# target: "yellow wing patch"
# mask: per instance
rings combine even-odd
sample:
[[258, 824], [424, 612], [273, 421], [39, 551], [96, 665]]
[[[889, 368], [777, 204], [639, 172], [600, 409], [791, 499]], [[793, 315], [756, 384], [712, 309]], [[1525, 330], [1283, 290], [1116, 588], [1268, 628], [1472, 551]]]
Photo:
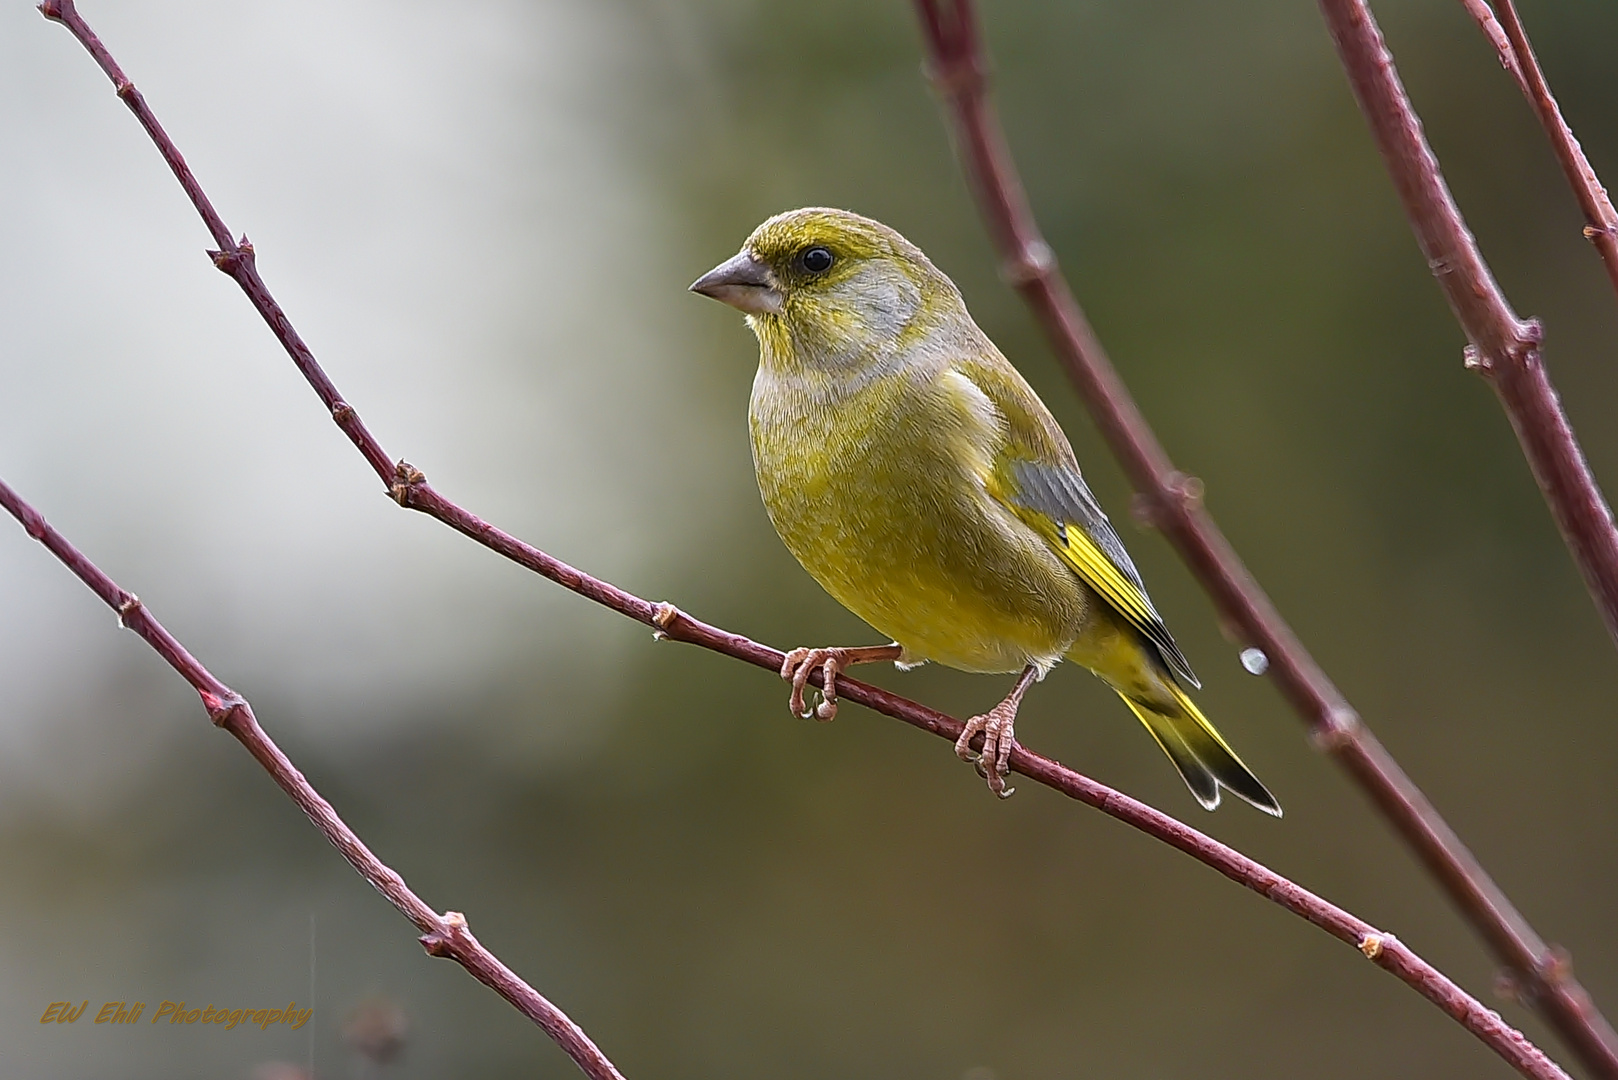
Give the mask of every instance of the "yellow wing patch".
[[1201, 685], [1147, 596], [1134, 567], [1112, 527], [1075, 469], [1022, 462], [1013, 464], [1006, 485], [993, 479], [987, 484], [990, 492], [1040, 535], [1078, 576], [1155, 646], [1168, 668], [1195, 688]]

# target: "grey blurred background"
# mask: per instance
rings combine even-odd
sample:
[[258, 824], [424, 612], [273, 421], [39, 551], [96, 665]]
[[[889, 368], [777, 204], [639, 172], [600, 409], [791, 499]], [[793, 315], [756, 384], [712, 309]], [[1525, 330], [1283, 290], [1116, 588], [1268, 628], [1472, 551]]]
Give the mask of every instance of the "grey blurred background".
[[[943, 743], [851, 706], [830, 726], [795, 720], [771, 675], [651, 635], [390, 504], [231, 283], [205, 259], [206, 232], [105, 79], [67, 34], [15, 2], [0, 11], [0, 472], [254, 704], [263, 723], [354, 826], [434, 906], [465, 911], [481, 939], [580, 1022], [631, 1078], [1466, 1077], [1509, 1074], [1478, 1042], [1352, 951], [1168, 849], [1032, 784], [1001, 805]], [[1129, 491], [991, 258], [924, 80], [907, 3], [727, 0], [235, 4], [86, 0], [84, 10], [143, 90], [327, 369], [386, 445], [475, 512], [593, 573], [779, 646], [876, 640], [794, 565], [757, 506], [743, 420], [755, 345], [735, 313], [683, 291], [770, 212], [807, 203], [847, 206], [889, 221], [928, 251], [1065, 423], [1101, 499], [1125, 520]], [[1546, 937], [1567, 945], [1597, 1003], [1618, 1012], [1618, 736], [1614, 655], [1488, 389], [1460, 367], [1461, 340], [1410, 238], [1311, 3], [1086, 2], [986, 4], [1002, 112], [1041, 220], [1113, 356], [1179, 464], [1206, 479], [1212, 511], [1316, 655]], [[21, 530], [0, 523], [0, 1057], [14, 1078], [253, 1077], [284, 1061], [321, 1077], [574, 1076], [573, 1066], [538, 1031], [453, 965], [424, 956], [412, 928], [356, 877], [166, 668]], [[1263, 679], [1244, 674], [1207, 601], [1159, 536], [1124, 528], [1156, 599], [1208, 686], [1201, 701], [1287, 808], [1279, 824], [1236, 804], [1207, 816], [1116, 699], [1080, 670], [1062, 669], [1029, 698], [1018, 733], [1031, 745], [1191, 821], [1394, 933], [1485, 997], [1495, 966]], [[1537, 128], [1477, 32], [1451, 0], [1381, 3], [1389, 37], [1461, 203], [1515, 304], [1547, 320], [1549, 360], [1599, 476], [1618, 484], [1618, 311]], [[1618, 177], [1618, 7], [1578, 0], [1524, 5], [1554, 87], [1599, 170]], [[57, 999], [317, 1008], [302, 1031], [37, 1023]], [[873, 678], [961, 716], [995, 702], [1008, 681], [930, 669]], [[407, 1018], [402, 1054], [381, 1069], [344, 1044], [344, 1021], [370, 1001]], [[1506, 1017], [1568, 1059], [1525, 1009], [1499, 1001]]]

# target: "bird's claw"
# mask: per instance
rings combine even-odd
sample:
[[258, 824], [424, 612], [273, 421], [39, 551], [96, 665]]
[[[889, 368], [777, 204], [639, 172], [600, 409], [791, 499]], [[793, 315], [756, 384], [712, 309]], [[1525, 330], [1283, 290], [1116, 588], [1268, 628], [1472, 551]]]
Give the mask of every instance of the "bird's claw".
[[[835, 718], [838, 708], [836, 689], [836, 678], [843, 665], [843, 650], [838, 648], [809, 648], [799, 647], [786, 654], [780, 673], [782, 678], [793, 683], [789, 705], [790, 711], [801, 718], [827, 722]], [[823, 676], [819, 699], [813, 707], [805, 705], [804, 694], [810, 676], [816, 668], [821, 668]]]
[[[957, 757], [973, 765], [976, 770], [987, 782], [989, 788], [1001, 799], [1010, 797], [1016, 789], [1006, 785], [1005, 778], [1012, 749], [1015, 745], [1014, 730], [1015, 710], [1003, 703], [986, 713], [970, 718], [955, 745]], [[973, 750], [970, 745], [972, 739], [980, 733], [984, 736], [982, 753]]]

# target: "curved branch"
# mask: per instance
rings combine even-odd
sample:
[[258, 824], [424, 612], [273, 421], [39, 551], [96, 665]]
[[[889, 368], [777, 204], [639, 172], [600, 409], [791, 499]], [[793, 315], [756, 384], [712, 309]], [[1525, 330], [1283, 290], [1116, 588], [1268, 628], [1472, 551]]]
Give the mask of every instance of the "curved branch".
[[[1226, 618], [1266, 654], [1279, 690], [1309, 725], [1319, 745], [1338, 760], [1364, 790], [1510, 970], [1528, 1002], [1538, 1008], [1591, 1068], [1610, 1078], [1618, 1077], [1618, 1039], [1573, 977], [1565, 953], [1547, 946], [1377, 739], [1301, 643], [1201, 504], [1201, 483], [1176, 469], [1108, 358], [1040, 234], [987, 93], [985, 52], [971, 0], [915, 0], [929, 58], [929, 72], [949, 112], [959, 157], [1009, 281], [1029, 305], [1112, 450], [1141, 496], [1146, 518], [1163, 531]], [[1493, 288], [1459, 296], [1473, 322], [1497, 328], [1487, 339], [1497, 354], [1522, 328]], [[1473, 248], [1463, 244], [1460, 252], [1433, 252], [1447, 289], [1463, 266], [1472, 280], [1492, 282]], [[1534, 353], [1519, 377], [1495, 379], [1497, 388], [1541, 388], [1539, 404], [1555, 401]], [[1613, 598], [1618, 602], [1618, 557], [1614, 557]], [[1564, 446], [1583, 467], [1569, 436]]]
[[212, 722], [234, 735], [360, 875], [424, 933], [420, 941], [429, 954], [454, 960], [540, 1026], [593, 1080], [624, 1080], [618, 1071], [579, 1026], [513, 972], [474, 938], [463, 915], [455, 911], [439, 915], [413, 892], [399, 875], [376, 857], [260, 727], [248, 702], [218, 679], [153, 617], [137, 596], [121, 588], [0, 479], [0, 505], [118, 614], [120, 624], [140, 636], [197, 691]]
[[[402, 460], [393, 466], [378, 442], [339, 394], [259, 277], [250, 244], [235, 241], [149, 107], [69, 0], [49, 0], [40, 10], [67, 26], [96, 59], [159, 148], [221, 248], [212, 254], [216, 265], [236, 280], [344, 431], [381, 478], [398, 504], [429, 514], [489, 548], [587, 598], [657, 628], [658, 636], [690, 642], [778, 672], [784, 657], [779, 651], [693, 619], [668, 604], [654, 604], [576, 569], [476, 517], [432, 489], [421, 472]], [[374, 858], [259, 729], [245, 703], [205, 671], [148, 614], [0, 482], [0, 502], [124, 617], [201, 693], [212, 717], [239, 737], [359, 871], [427, 933], [423, 940], [434, 955], [450, 955], [540, 1023], [594, 1077], [591, 1067], [611, 1068], [580, 1030], [501, 965], [497, 977], [483, 963], [499, 964], [475, 945], [459, 916], [438, 916], [407, 891], [399, 877]], [[1443, 1010], [1526, 1076], [1546, 1080], [1566, 1077], [1543, 1052], [1401, 943], [1225, 845], [1156, 810], [1019, 746], [1012, 753], [1010, 768], [1158, 838], [1350, 944]], [[838, 681], [842, 696], [953, 741], [963, 729], [959, 720], [846, 677]], [[513, 983], [527, 994], [512, 994]]]

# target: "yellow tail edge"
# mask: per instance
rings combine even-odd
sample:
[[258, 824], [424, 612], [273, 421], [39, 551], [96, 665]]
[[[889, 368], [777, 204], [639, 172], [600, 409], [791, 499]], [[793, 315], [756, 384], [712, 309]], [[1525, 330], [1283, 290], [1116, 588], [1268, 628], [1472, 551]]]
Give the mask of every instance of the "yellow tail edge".
[[1282, 816], [1281, 807], [1274, 797], [1237, 755], [1184, 691], [1165, 678], [1166, 687], [1178, 709], [1166, 712], [1156, 703], [1142, 701], [1120, 694], [1175, 766], [1195, 798], [1205, 809], [1214, 810], [1220, 803], [1220, 788], [1226, 789], [1256, 808], [1277, 818]]

